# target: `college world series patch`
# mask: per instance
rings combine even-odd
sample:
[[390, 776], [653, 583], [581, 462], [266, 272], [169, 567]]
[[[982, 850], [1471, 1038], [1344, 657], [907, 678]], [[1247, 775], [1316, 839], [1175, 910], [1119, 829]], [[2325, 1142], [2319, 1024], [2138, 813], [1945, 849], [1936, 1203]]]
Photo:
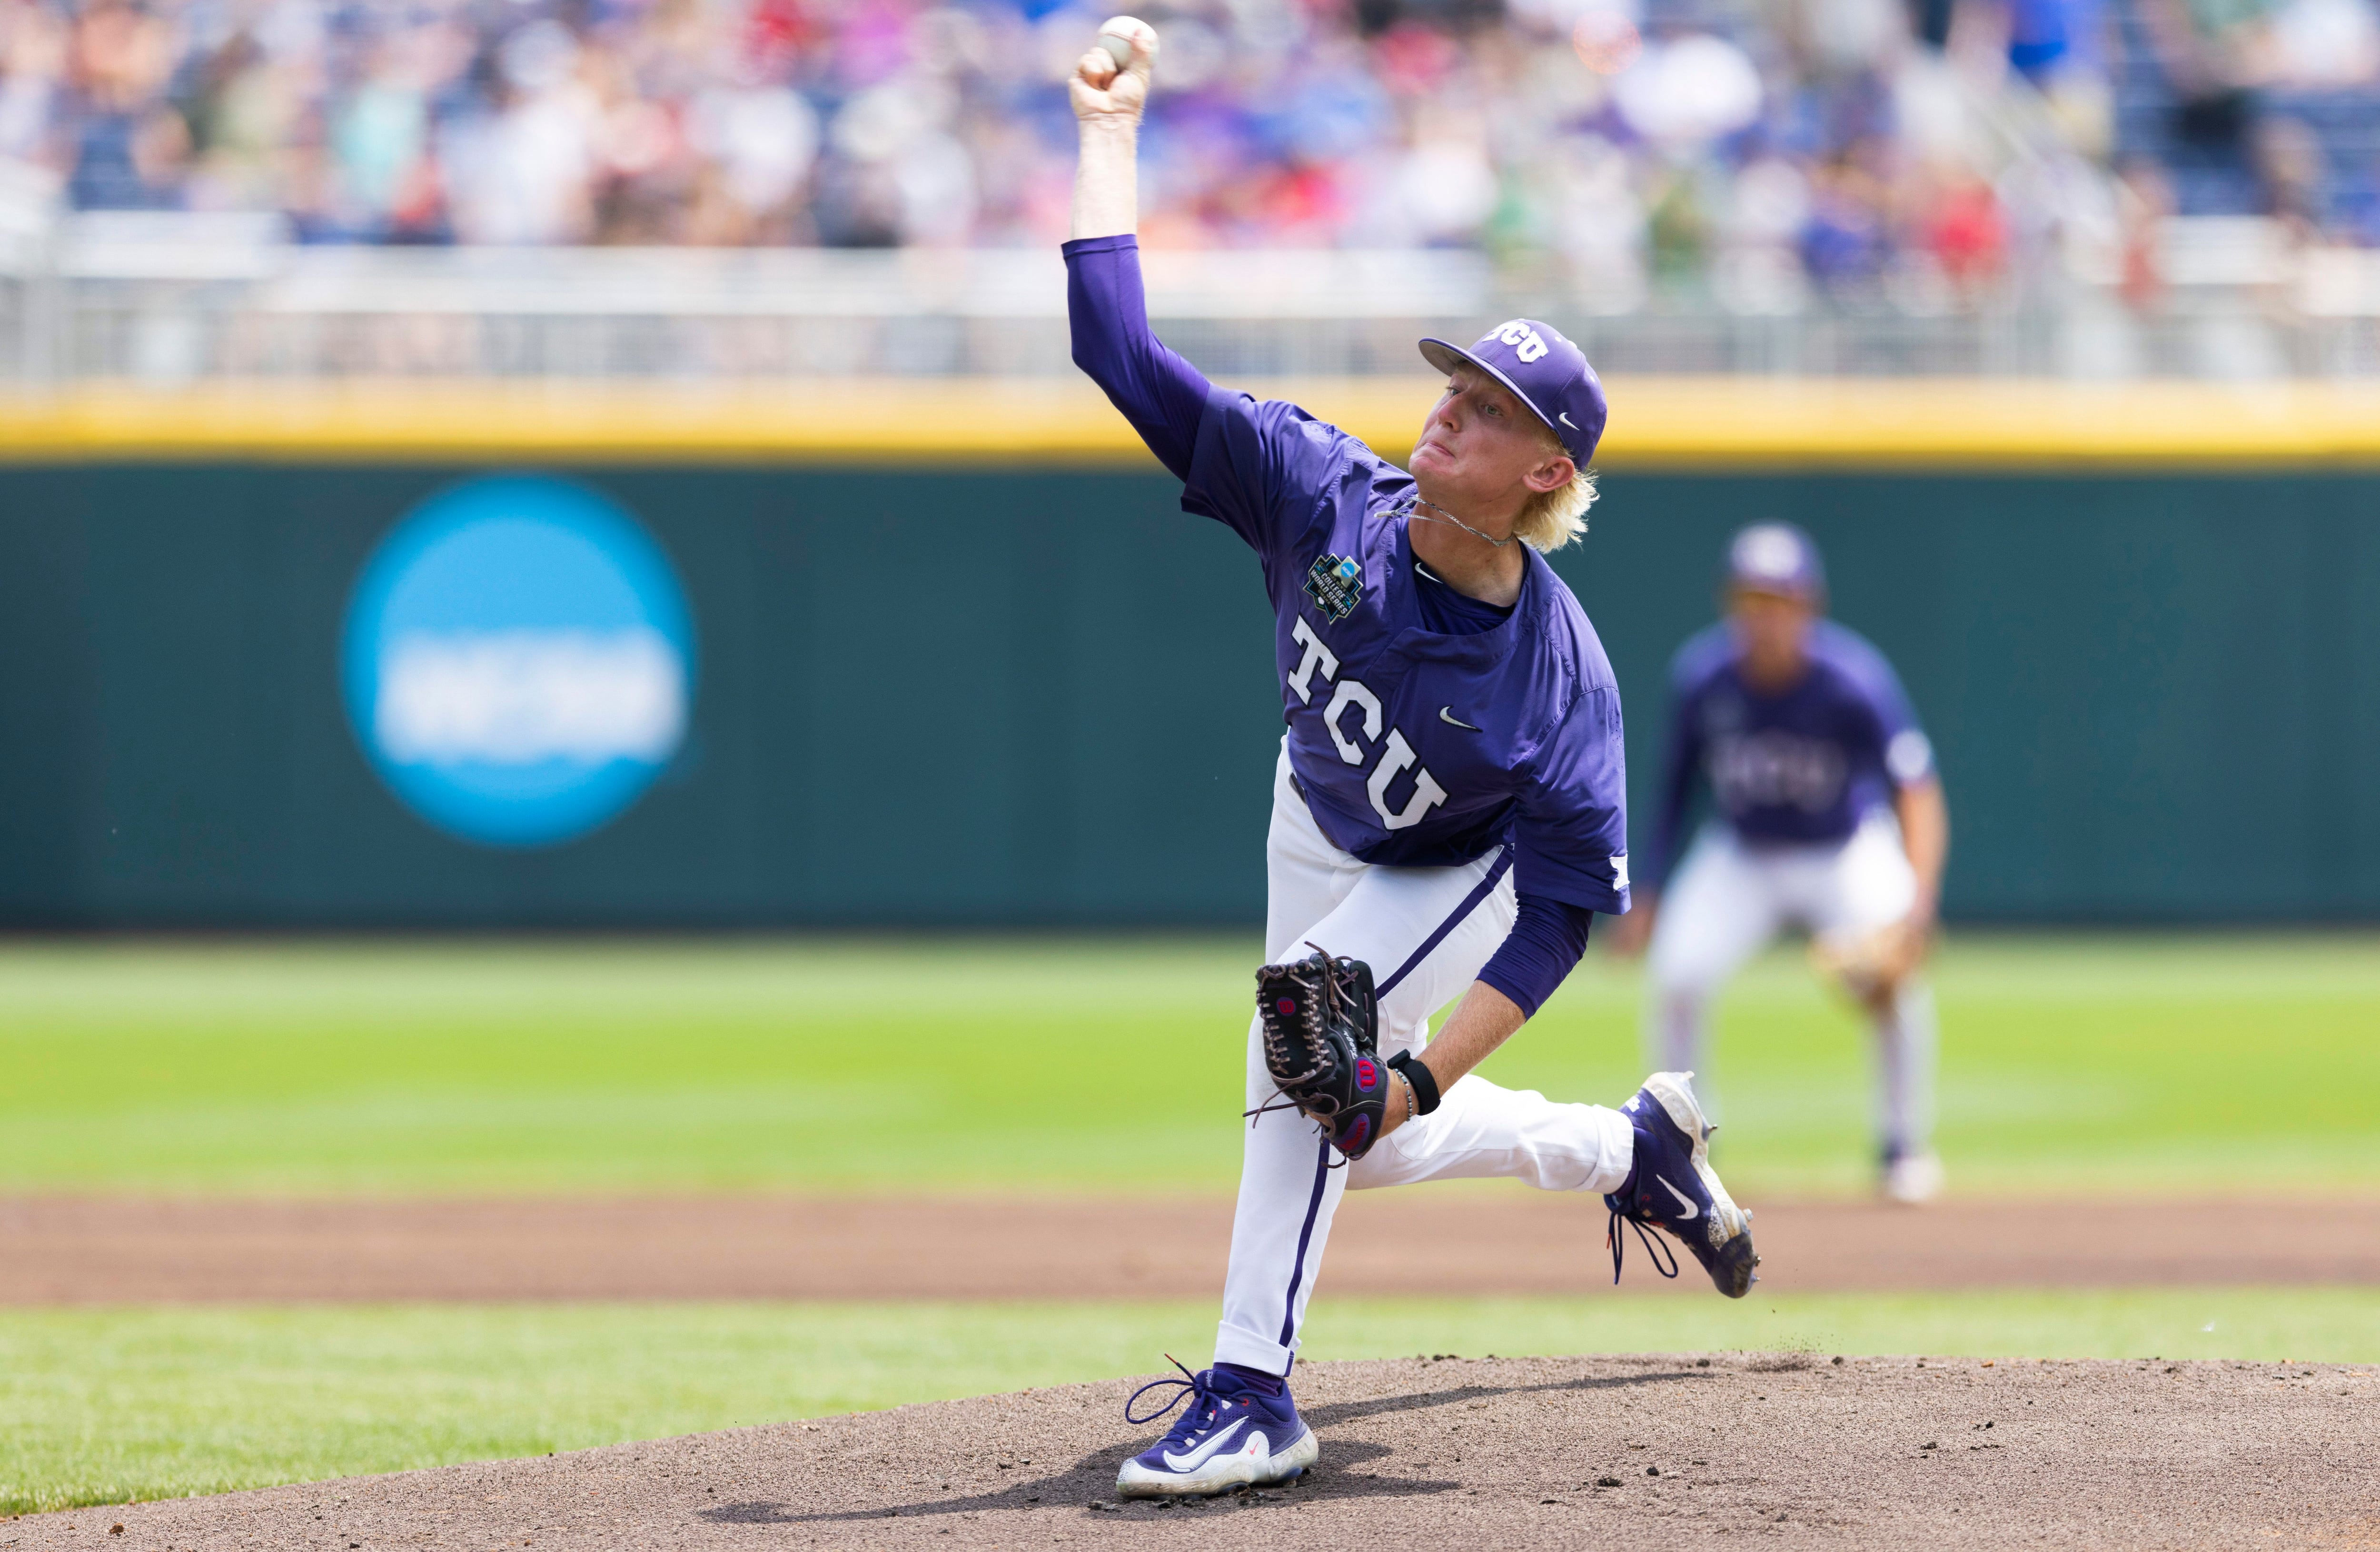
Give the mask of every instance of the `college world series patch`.
[[1326, 553], [1315, 560], [1305, 579], [1304, 588], [1331, 623], [1342, 620], [1354, 611], [1363, 595], [1361, 570], [1355, 560]]

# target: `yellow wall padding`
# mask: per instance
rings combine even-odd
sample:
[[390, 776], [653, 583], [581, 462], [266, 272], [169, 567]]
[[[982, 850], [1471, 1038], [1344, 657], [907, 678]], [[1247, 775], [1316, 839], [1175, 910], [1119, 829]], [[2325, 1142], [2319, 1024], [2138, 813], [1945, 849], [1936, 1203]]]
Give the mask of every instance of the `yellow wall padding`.
[[[1153, 467], [1124, 422], [1086, 381], [1059, 380], [811, 380], [771, 385], [457, 382], [232, 382], [166, 392], [108, 384], [0, 399], [0, 462], [255, 461], [846, 462]], [[1645, 378], [1611, 381], [1612, 418], [1597, 463], [1609, 468], [2325, 466], [2380, 465], [2380, 384], [2349, 382], [2085, 384], [2020, 380]], [[1396, 457], [1408, 449], [1438, 385], [1419, 377], [1245, 382], [1258, 395], [1292, 398]]]

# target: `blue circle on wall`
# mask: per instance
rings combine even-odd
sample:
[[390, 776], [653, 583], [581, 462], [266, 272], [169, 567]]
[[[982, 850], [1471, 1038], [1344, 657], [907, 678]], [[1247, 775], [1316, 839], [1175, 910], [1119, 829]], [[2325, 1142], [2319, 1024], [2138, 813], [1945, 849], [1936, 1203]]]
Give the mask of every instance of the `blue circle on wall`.
[[589, 833], [631, 806], [675, 754], [685, 737], [693, 693], [695, 642], [687, 602], [666, 556], [631, 515], [608, 498], [568, 481], [539, 476], [487, 476], [436, 493], [403, 518], [367, 562], [348, 605], [342, 662], [346, 701], [355, 734], [382, 780], [414, 813], [452, 836], [485, 845], [517, 849], [556, 844]]

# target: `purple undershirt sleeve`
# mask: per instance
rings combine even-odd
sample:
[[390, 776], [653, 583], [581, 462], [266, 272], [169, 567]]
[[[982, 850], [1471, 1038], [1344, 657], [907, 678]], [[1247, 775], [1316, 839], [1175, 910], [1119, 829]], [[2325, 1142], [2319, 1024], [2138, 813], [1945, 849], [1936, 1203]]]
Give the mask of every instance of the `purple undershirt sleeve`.
[[1543, 896], [1521, 894], [1513, 928], [1477, 977], [1519, 1005], [1526, 1016], [1534, 1016], [1584, 955], [1594, 913], [1585, 907]]
[[1652, 832], [1653, 843], [1640, 874], [1647, 887], [1657, 891], [1663, 886], [1679, 857], [1694, 782], [1704, 758], [1697, 706], [1673, 695], [1657, 820]]
[[1199, 425], [1212, 387], [1199, 371], [1157, 339], [1149, 328], [1135, 236], [1121, 236], [1069, 241], [1062, 249], [1068, 272], [1068, 299], [1074, 362], [1099, 384], [1159, 459], [1178, 479], [1188, 480]]

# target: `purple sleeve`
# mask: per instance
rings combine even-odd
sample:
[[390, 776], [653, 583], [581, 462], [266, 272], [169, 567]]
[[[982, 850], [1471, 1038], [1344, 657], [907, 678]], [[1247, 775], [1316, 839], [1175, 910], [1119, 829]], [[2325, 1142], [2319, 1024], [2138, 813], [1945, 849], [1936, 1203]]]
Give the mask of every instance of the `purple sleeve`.
[[1581, 694], [1544, 745], [1529, 758], [1527, 783], [1519, 795], [1514, 831], [1516, 888], [1523, 897], [1543, 896], [1594, 911], [1621, 915], [1629, 909], [1624, 746], [1618, 692], [1608, 687]]
[[1897, 674], [1878, 655], [1864, 684], [1869, 714], [1875, 721], [1876, 752], [1890, 782], [1898, 790], [1918, 785], [1935, 777], [1933, 749], [1918, 721]]
[[1148, 328], [1135, 236], [1120, 236], [1065, 243], [1074, 361], [1101, 387], [1169, 471], [1184, 482], [1184, 509], [1222, 521], [1255, 548], [1269, 568], [1284, 558], [1303, 560], [1330, 515], [1321, 498], [1358, 443], [1335, 427], [1313, 418], [1297, 406], [1214, 387], [1190, 364], [1158, 341]]
[[1580, 960], [1586, 945], [1594, 913], [1583, 907], [1531, 894], [1522, 894], [1512, 929], [1477, 977], [1511, 999], [1528, 1016], [1533, 1017]]
[[1660, 805], [1652, 834], [1652, 847], [1641, 875], [1653, 889], [1661, 887], [1678, 856], [1693, 785], [1704, 758], [1698, 714], [1692, 695], [1672, 696], [1660, 789]]
[[1325, 539], [1334, 509], [1324, 498], [1343, 468], [1354, 441], [1336, 427], [1310, 417], [1300, 407], [1285, 401], [1258, 401], [1245, 394], [1220, 388], [1210, 394], [1183, 497], [1184, 509], [1229, 525], [1265, 559], [1268, 570], [1285, 561], [1300, 570]]
[[1101, 388], [1158, 458], [1178, 479], [1188, 480], [1200, 422], [1212, 387], [1185, 359], [1161, 344], [1148, 328], [1135, 237], [1129, 235], [1072, 241], [1062, 246], [1069, 276], [1068, 297], [1074, 362]]

